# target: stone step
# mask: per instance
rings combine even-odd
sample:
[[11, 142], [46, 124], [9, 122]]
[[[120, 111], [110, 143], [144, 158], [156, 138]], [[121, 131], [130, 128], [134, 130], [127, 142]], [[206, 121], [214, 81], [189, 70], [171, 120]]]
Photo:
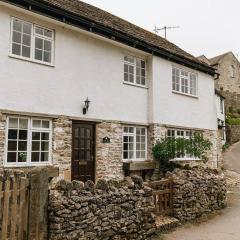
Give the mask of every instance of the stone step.
[[180, 223], [178, 219], [168, 216], [156, 215], [156, 223], [157, 231], [158, 233], [165, 232], [169, 231], [177, 227]]

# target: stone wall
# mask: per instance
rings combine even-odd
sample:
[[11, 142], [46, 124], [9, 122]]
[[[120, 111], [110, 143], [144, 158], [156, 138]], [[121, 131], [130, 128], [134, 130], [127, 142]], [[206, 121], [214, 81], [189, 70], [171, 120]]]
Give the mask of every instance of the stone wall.
[[[102, 179], [100, 178], [109, 179], [123, 179], [124, 177], [122, 157], [122, 136], [123, 132], [122, 125], [118, 122], [106, 122], [101, 123], [97, 124], [96, 129], [96, 179]], [[103, 143], [104, 136], [110, 138], [110, 143]]]
[[234, 112], [235, 111], [236, 111], [240, 109], [240, 93], [233, 92], [227, 91], [221, 91], [222, 94], [225, 98], [224, 105], [225, 103], [225, 112], [229, 112], [230, 108], [232, 108]]
[[239, 141], [240, 141], [240, 125], [230, 125], [232, 126], [227, 126], [226, 129], [227, 141], [229, 144], [233, 144]]
[[[235, 92], [240, 93], [240, 65], [238, 60], [231, 52], [224, 55], [224, 56], [219, 59], [217, 66], [217, 70], [220, 74], [219, 78], [215, 81], [216, 87], [218, 90], [222, 89], [225, 91]], [[235, 75], [233, 78], [231, 75], [231, 70], [232, 66], [234, 67], [235, 71]]]
[[176, 218], [182, 221], [187, 221], [192, 220], [203, 215], [211, 212], [217, 210], [224, 208], [226, 204], [226, 180], [224, 174], [220, 173], [216, 170], [202, 168], [198, 167], [191, 170], [181, 170], [177, 169], [172, 173], [167, 176], [172, 177], [174, 181], [174, 187], [173, 208], [174, 206], [173, 214]]
[[150, 212], [153, 210], [153, 204], [152, 189], [144, 186], [141, 178], [135, 176], [124, 181], [111, 181], [99, 180], [96, 185], [90, 181], [83, 183], [78, 181], [68, 182], [62, 180], [51, 183], [49, 199], [49, 222], [50, 240], [96, 240], [100, 239], [119, 240], [130, 240], [150, 239], [150, 236], [154, 233], [156, 228], [154, 215]]
[[160, 124], [152, 124], [149, 126], [148, 133], [148, 155], [150, 160], [154, 160], [153, 159], [152, 149], [157, 142], [161, 140], [161, 138], [165, 138], [167, 134], [167, 128], [165, 127]]
[[52, 154], [53, 164], [54, 166], [58, 166], [60, 171], [60, 174], [65, 175], [66, 178], [69, 179], [71, 174], [71, 165], [72, 143], [72, 121], [67, 117], [63, 116], [53, 120], [53, 150]]
[[5, 149], [4, 151], [5, 145], [5, 139], [6, 129], [5, 131], [6, 125], [6, 116], [2, 114], [1, 113], [0, 111], [0, 166], [3, 165], [4, 159], [4, 155]]
[[222, 154], [221, 153], [220, 149], [221, 149], [219, 145], [220, 144], [218, 140], [218, 131], [208, 130], [204, 130], [203, 132], [203, 136], [207, 139], [211, 141], [212, 145], [211, 149], [207, 154], [207, 163], [208, 167], [213, 168], [217, 168], [219, 167], [218, 156]]

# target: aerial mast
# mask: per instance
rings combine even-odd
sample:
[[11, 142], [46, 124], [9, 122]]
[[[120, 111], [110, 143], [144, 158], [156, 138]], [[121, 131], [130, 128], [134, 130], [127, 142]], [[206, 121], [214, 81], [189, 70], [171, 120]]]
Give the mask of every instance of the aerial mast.
[[164, 34], [166, 40], [167, 37], [167, 30], [173, 29], [180, 28], [179, 26], [164, 26], [160, 28], [159, 28], [155, 25], [154, 31], [157, 35], [159, 32], [159, 31], [163, 31], [164, 29]]

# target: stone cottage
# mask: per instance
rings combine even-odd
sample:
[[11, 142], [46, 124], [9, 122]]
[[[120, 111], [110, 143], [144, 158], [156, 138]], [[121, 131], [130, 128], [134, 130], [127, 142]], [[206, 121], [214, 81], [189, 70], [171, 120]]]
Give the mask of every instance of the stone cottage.
[[224, 97], [225, 97], [225, 108], [226, 112], [228, 112], [232, 110], [230, 109], [235, 109], [235, 111], [240, 108], [239, 106], [240, 102], [240, 63], [232, 51], [225, 53], [212, 58], [208, 59], [203, 55], [197, 58], [201, 61], [215, 68], [219, 76], [217, 77], [215, 82], [215, 86], [218, 92]]
[[[1, 82], [0, 95], [0, 165], [9, 168], [27, 168], [35, 166], [57, 166], [64, 177], [69, 179], [94, 180], [101, 178], [108, 178], [122, 179], [126, 172], [137, 171], [143, 174], [155, 167], [151, 151], [154, 142], [162, 137], [169, 136], [189, 138], [194, 131], [202, 131], [213, 143], [208, 162], [209, 166], [214, 168], [218, 166], [218, 142], [214, 83], [215, 69], [196, 58], [165, 39], [98, 8], [77, 0], [26, 0], [22, 1], [10, 0], [0, 0], [0, 78]], [[201, 162], [201, 159], [185, 156], [174, 160], [189, 162]]]

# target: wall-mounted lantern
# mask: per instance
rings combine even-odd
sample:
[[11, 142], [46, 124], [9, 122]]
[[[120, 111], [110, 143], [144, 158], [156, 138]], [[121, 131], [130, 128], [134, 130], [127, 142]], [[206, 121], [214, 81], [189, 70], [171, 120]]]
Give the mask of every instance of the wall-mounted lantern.
[[85, 116], [89, 108], [90, 104], [91, 101], [88, 99], [88, 96], [87, 98], [84, 102], [83, 113]]

